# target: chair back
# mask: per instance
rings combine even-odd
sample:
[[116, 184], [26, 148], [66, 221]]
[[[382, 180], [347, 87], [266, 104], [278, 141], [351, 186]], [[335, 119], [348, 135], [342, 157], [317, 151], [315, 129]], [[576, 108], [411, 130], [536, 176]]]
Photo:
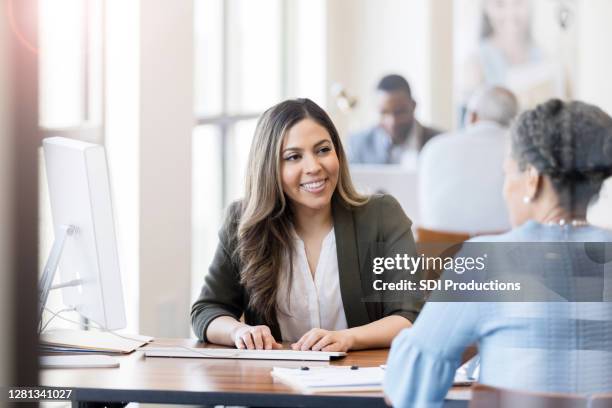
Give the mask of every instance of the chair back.
[[542, 393], [518, 391], [493, 387], [481, 384], [475, 384], [472, 388], [472, 398], [468, 408], [587, 408], [588, 404], [588, 400], [584, 397], [578, 395], [568, 394]]
[[472, 235], [465, 233], [461, 233], [442, 231], [427, 229], [428, 228], [417, 227], [417, 242], [420, 243], [447, 244], [454, 244], [461, 243], [471, 238]]
[[[465, 241], [470, 238], [470, 234], [439, 231], [418, 227], [416, 232], [417, 238], [417, 250], [419, 254], [423, 254], [427, 257], [453, 257], [461, 248], [461, 244]], [[443, 272], [441, 269], [433, 268], [424, 271], [424, 278], [434, 280], [439, 278]]]
[[[423, 254], [427, 257], [454, 257], [461, 249], [464, 242], [471, 238], [482, 235], [497, 235], [502, 232], [476, 233], [452, 232], [428, 229], [421, 227], [417, 227], [416, 232], [416, 238], [417, 250], [419, 254]], [[424, 271], [424, 278], [433, 280], [438, 279], [444, 271], [439, 269], [433, 268]]]

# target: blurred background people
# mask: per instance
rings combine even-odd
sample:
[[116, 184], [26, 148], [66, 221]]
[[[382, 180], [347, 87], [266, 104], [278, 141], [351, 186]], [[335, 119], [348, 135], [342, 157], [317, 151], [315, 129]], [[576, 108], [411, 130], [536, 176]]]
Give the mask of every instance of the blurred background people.
[[399, 75], [394, 74], [383, 77], [379, 82], [377, 88], [378, 109], [380, 114], [380, 121], [377, 125], [351, 136], [348, 141], [348, 151], [350, 163], [369, 164], [414, 164], [416, 155], [431, 138], [440, 133], [438, 130], [421, 125], [415, 118], [415, 109], [417, 104], [412, 97], [410, 85], [405, 78]]
[[[607, 293], [602, 286], [598, 291], [600, 298], [598, 302], [497, 302], [428, 302], [411, 330], [403, 330], [393, 342], [385, 376], [385, 391], [395, 407], [440, 406], [452, 383], [463, 352], [467, 346], [477, 342], [481, 360], [480, 383], [496, 387], [528, 391], [584, 394], [612, 392], [612, 345], [610, 323], [612, 316], [612, 304], [601, 300]], [[612, 242], [612, 232], [587, 224], [586, 211], [589, 204], [599, 194], [603, 181], [612, 174], [612, 118], [596, 106], [580, 102], [564, 102], [554, 99], [520, 115], [511, 132], [511, 152], [504, 165], [505, 176], [504, 195], [509, 211], [513, 229], [506, 234], [478, 238], [476, 242], [515, 243], [526, 242], [531, 248], [535, 243]], [[529, 276], [529, 264], [537, 260], [551, 270], [537, 271], [563, 285], [568, 272], [577, 275], [587, 267], [567, 245], [550, 257], [548, 252], [537, 259], [519, 259], [518, 267], [513, 269], [516, 279]], [[498, 245], [509, 259], [517, 252]], [[597, 268], [603, 276], [604, 269], [598, 260]], [[514, 249], [521, 249], [520, 245], [514, 244]]]
[[471, 98], [467, 106], [466, 121], [467, 125], [465, 129], [440, 135], [423, 148], [419, 161], [419, 205], [422, 227], [433, 230], [464, 233], [501, 232], [508, 230], [510, 225], [502, 195], [503, 177], [502, 165], [508, 140], [506, 136], [509, 125], [518, 112], [517, 98], [508, 89], [495, 86], [485, 86], [477, 91]]

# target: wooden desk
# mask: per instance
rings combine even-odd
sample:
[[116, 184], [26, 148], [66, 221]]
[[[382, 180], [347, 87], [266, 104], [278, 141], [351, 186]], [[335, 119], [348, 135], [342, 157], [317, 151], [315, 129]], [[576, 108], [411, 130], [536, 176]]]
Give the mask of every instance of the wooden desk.
[[[305, 407], [349, 406], [354, 407], [386, 407], [381, 393], [350, 393], [305, 395], [285, 385], [273, 381], [270, 372], [273, 366], [292, 367], [326, 365], [331, 363], [321, 362], [179, 358], [147, 358], [141, 350], [120, 358], [121, 368], [95, 369], [41, 369], [40, 384], [46, 386], [73, 388], [74, 404], [84, 406], [97, 402], [122, 403], [131, 402], [212, 405], [230, 405], [278, 407], [300, 406]], [[332, 365], [357, 365], [362, 367], [377, 366], [385, 363], [388, 349], [351, 352], [343, 359], [331, 362]], [[446, 406], [467, 407], [468, 389], [459, 387], [451, 391]], [[204, 347], [195, 340], [159, 339], [153, 345], [182, 345], [190, 347]]]

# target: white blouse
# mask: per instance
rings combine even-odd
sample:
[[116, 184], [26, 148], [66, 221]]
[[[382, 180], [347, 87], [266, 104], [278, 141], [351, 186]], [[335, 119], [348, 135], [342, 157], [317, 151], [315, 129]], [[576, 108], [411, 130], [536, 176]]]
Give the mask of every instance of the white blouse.
[[279, 289], [277, 293], [277, 303], [278, 307], [277, 318], [284, 341], [296, 342], [308, 331], [313, 328], [320, 328], [328, 330], [340, 330], [348, 328], [340, 291], [339, 274], [334, 230], [333, 227], [323, 241], [317, 267], [313, 278], [308, 265], [304, 243], [296, 234], [294, 239], [293, 276], [289, 283], [288, 268], [285, 268], [279, 279]]

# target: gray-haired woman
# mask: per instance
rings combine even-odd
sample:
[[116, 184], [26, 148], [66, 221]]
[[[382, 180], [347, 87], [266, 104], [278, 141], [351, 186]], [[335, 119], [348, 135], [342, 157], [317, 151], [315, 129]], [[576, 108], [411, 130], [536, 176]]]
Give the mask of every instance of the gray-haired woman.
[[[581, 291], [570, 278], [586, 274], [589, 293], [598, 295], [582, 303], [556, 298], [554, 302], [493, 302], [428, 302], [412, 329], [401, 333], [393, 342], [385, 378], [385, 392], [395, 407], [436, 407], [441, 405], [452, 382], [464, 349], [477, 341], [481, 359], [480, 382], [491, 386], [520, 390], [588, 394], [612, 391], [612, 303], [606, 302], [609, 289], [588, 282], [600, 282], [610, 273], [611, 261], [599, 252], [593, 260], [586, 256], [585, 245], [565, 244], [572, 242], [612, 243], [612, 232], [591, 226], [586, 221], [586, 208], [599, 193], [603, 180], [612, 175], [612, 118], [600, 109], [586, 103], [552, 100], [521, 114], [511, 131], [512, 149], [505, 165], [506, 178], [504, 192], [514, 228], [504, 235], [477, 238], [482, 248], [497, 249], [502, 261], [496, 264], [512, 271], [510, 278], [530, 278], [523, 282], [548, 281], [563, 288], [570, 295]], [[547, 248], [555, 251], [538, 251], [538, 242]], [[536, 254], [531, 258], [521, 258], [520, 253]]]

